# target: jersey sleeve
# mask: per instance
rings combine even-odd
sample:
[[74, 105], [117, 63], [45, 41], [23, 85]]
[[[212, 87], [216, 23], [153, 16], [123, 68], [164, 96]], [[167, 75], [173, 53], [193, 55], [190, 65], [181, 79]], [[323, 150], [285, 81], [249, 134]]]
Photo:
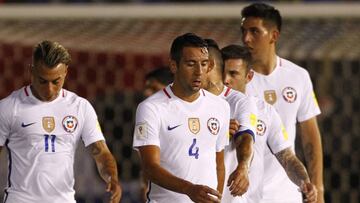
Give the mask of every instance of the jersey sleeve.
[[11, 100], [7, 98], [6, 99], [0, 100], [0, 142], [0, 146], [4, 146], [6, 141], [8, 138], [10, 134], [11, 125], [13, 116], [13, 114], [12, 112], [14, 108], [13, 109], [12, 104], [9, 103]]
[[320, 110], [315, 94], [313, 90], [313, 86], [309, 75], [307, 71], [306, 73], [303, 80], [304, 86], [304, 91], [301, 98], [301, 101], [297, 115], [297, 119], [300, 123], [320, 114]]
[[85, 147], [97, 141], [104, 140], [105, 140], [99, 124], [97, 116], [95, 111], [91, 104], [86, 100], [84, 107], [85, 112], [84, 113], [84, 124], [81, 135], [83, 142], [84, 140]]
[[156, 111], [155, 106], [148, 102], [142, 102], [144, 103], [140, 103], [137, 109], [136, 114], [136, 119], [134, 132], [133, 137], [133, 146], [136, 150], [136, 147], [144, 146], [149, 145], [155, 145], [160, 147], [160, 139], [159, 135], [160, 127], [160, 120], [159, 116], [156, 116]]
[[267, 139], [267, 143], [273, 153], [274, 154], [275, 154], [289, 147], [291, 147], [291, 143], [288, 137], [288, 135], [279, 115], [276, 111], [271, 105], [270, 107], [270, 113], [271, 123], [270, 123], [268, 135]]
[[228, 103], [226, 102], [224, 102], [224, 119], [223, 119], [216, 145], [216, 151], [219, 152], [223, 150], [229, 143], [229, 131], [230, 113], [230, 108]]
[[234, 136], [240, 136], [244, 133], [248, 133], [252, 135], [255, 141], [255, 137], [257, 121], [258, 110], [256, 106], [256, 100], [251, 97], [247, 97], [239, 101], [236, 104], [234, 110], [233, 108], [234, 114], [233, 112], [232, 118], [237, 120], [240, 124], [239, 130], [236, 132]]

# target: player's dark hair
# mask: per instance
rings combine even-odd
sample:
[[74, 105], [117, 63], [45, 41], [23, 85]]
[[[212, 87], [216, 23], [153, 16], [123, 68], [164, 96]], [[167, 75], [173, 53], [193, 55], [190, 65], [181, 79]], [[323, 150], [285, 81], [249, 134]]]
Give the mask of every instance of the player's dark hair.
[[57, 42], [54, 42], [46, 40], [41, 42], [34, 47], [33, 54], [33, 64], [31, 65], [35, 66], [44, 65], [49, 68], [53, 68], [54, 67], [60, 63], [62, 63], [66, 65], [69, 65], [71, 61], [71, 57], [67, 49], [66, 49], [61, 45]]
[[251, 63], [251, 54], [247, 47], [231, 44], [233, 45], [229, 45], [221, 49], [222, 59], [223, 57], [223, 60], [224, 64], [226, 60], [233, 59], [240, 59], [244, 61], [247, 65], [245, 66], [247, 67], [246, 71], [247, 73], [250, 69]]
[[280, 33], [282, 25], [282, 18], [279, 11], [272, 6], [269, 5], [264, 3], [254, 3], [244, 8], [243, 9], [241, 13], [243, 19], [244, 18], [253, 17], [257, 17], [263, 19], [265, 23], [270, 23], [276, 26]]
[[206, 43], [208, 44], [209, 56], [210, 57], [215, 59], [216, 63], [216, 67], [220, 68], [219, 69], [218, 71], [223, 72], [223, 66], [224, 66], [222, 57], [220, 48], [215, 40], [211, 39], [207, 38], [209, 39], [205, 39]]
[[182, 52], [184, 47], [195, 47], [206, 48], [208, 47], [207, 44], [204, 39], [203, 39], [195, 34], [191, 33], [186, 33], [174, 39], [174, 40], [172, 43], [170, 51], [170, 56], [172, 60], [173, 60], [179, 65], [180, 60], [182, 56]]
[[146, 74], [145, 79], [146, 80], [152, 80], [152, 79], [156, 80], [162, 84], [165, 85], [171, 84], [169, 83], [173, 82], [173, 77], [174, 77], [172, 73], [169, 68], [170, 67], [164, 66], [155, 69]]

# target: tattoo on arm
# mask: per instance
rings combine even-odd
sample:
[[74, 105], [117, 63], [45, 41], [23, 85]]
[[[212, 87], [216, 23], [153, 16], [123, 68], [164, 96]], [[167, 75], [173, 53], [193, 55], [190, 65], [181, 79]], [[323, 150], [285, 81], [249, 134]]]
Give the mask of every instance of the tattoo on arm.
[[238, 163], [246, 164], [246, 166], [249, 166], [252, 159], [253, 153], [253, 139], [251, 135], [247, 133], [243, 135], [238, 137], [235, 141], [237, 156]]
[[295, 184], [299, 186], [301, 185], [301, 181], [309, 182], [310, 180], [306, 170], [304, 166], [292, 151], [291, 148], [287, 148], [275, 154], [276, 157], [285, 170], [288, 176]]
[[105, 142], [103, 141], [99, 141], [94, 143], [89, 146], [91, 154], [95, 160], [97, 167], [101, 177], [102, 177], [105, 182], [108, 182], [110, 176], [112, 181], [118, 181], [117, 167], [116, 162], [114, 158], [107, 147]]

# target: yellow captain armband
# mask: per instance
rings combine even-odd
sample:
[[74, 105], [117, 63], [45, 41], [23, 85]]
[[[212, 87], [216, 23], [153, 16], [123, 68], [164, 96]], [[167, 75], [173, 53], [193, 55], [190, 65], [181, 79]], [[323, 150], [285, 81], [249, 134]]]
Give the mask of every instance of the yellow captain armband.
[[284, 126], [282, 124], [281, 128], [282, 134], [285, 140], [288, 140], [288, 134]]
[[257, 125], [257, 116], [255, 114], [251, 113], [250, 116], [250, 125], [254, 127], [258, 126]]
[[313, 90], [312, 95], [313, 99], [316, 106], [319, 107], [319, 105], [315, 94]]

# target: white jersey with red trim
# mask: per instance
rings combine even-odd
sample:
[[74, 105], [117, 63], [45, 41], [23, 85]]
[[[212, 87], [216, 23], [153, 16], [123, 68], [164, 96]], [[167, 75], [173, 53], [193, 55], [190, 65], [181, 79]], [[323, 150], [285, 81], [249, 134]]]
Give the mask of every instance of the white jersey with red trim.
[[9, 168], [8, 185], [5, 191], [4, 203], [9, 203], [70, 203], [75, 202], [74, 196], [75, 192], [73, 188], [74, 182], [73, 166], [76, 147], [80, 139], [84, 142], [85, 146], [100, 140], [104, 140], [94, 109], [88, 101], [67, 90], [62, 89], [58, 97], [54, 100], [50, 102], [43, 102], [34, 97], [29, 86], [23, 88], [13, 92], [10, 96], [0, 101], [0, 146], [7, 146], [9, 157]]
[[[255, 72], [252, 80], [247, 86], [247, 94], [256, 96], [264, 100], [268, 103], [273, 105], [279, 114], [284, 125], [288, 133], [288, 138], [292, 145], [292, 149], [294, 149], [295, 136], [296, 132], [296, 122], [300, 122], [305, 121], [318, 115], [320, 112], [315, 96], [309, 74], [306, 70], [294, 64], [287, 60], [277, 57], [277, 65], [271, 74], [267, 75], [263, 75]], [[265, 158], [264, 189], [262, 202], [290, 203], [294, 202], [298, 203], [302, 202], [301, 194], [298, 190], [298, 188], [287, 176], [285, 172], [268, 147]]]
[[[172, 174], [178, 177], [196, 184], [206, 185], [216, 190], [217, 186], [216, 157], [216, 152], [221, 152], [228, 143], [228, 134], [230, 114], [230, 109], [228, 104], [222, 99], [204, 90], [200, 90], [200, 95], [194, 102], [187, 102], [174, 95], [170, 85], [151, 96], [138, 105], [136, 116], [136, 124], [134, 132], [133, 147], [135, 148], [148, 145], [154, 145], [160, 147], [160, 165]], [[180, 203], [192, 202], [188, 196], [168, 190], [151, 182], [148, 197], [148, 202], [162, 202], [166, 203], [171, 202], [182, 202]]]
[[[225, 87], [222, 93], [219, 95], [229, 103], [231, 115], [230, 116], [231, 119], [236, 119], [240, 123], [240, 127], [238, 131], [234, 136], [241, 136], [241, 133], [245, 132], [251, 134], [254, 138], [256, 144], [256, 129], [258, 110], [256, 106], [256, 100], [254, 97], [250, 97], [240, 92], [235, 90], [228, 87]], [[257, 189], [261, 180], [257, 181], [256, 178], [258, 173], [263, 171], [257, 167], [260, 161], [259, 156], [260, 155], [254, 154], [250, 167], [250, 172], [249, 176], [254, 173], [254, 179], [251, 183], [248, 192], [241, 197], [239, 196], [235, 197], [230, 194], [229, 187], [226, 186], [228, 179], [230, 175], [236, 168], [238, 164], [237, 157], [236, 149], [234, 143], [231, 141], [229, 145], [225, 147], [225, 157], [224, 155], [226, 173], [225, 176], [225, 184], [223, 193], [222, 202], [232, 203], [233, 202], [248, 202], [248, 200], [252, 194], [256, 194]]]

